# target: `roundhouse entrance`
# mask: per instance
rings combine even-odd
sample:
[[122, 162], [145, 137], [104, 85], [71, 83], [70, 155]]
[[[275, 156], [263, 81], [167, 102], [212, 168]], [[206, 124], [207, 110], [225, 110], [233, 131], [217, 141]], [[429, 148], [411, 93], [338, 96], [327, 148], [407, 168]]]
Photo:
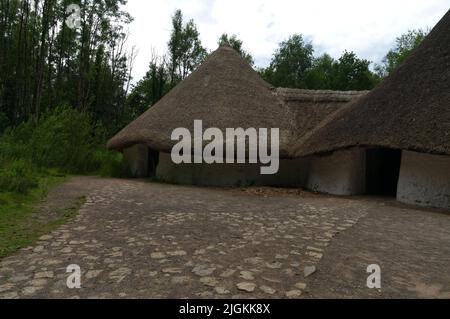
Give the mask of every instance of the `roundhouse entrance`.
[[401, 150], [385, 149], [368, 149], [366, 155], [366, 191], [368, 195], [378, 195], [383, 196], [396, 197], [399, 179], [401, 163], [401, 157], [402, 153]]

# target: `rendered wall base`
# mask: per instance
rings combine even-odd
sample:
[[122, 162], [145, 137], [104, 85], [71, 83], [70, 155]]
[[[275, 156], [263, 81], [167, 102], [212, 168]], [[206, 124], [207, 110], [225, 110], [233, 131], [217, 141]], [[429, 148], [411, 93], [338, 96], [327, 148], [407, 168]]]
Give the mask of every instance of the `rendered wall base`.
[[260, 175], [260, 165], [252, 164], [183, 164], [177, 165], [172, 162], [170, 154], [161, 153], [156, 175], [159, 179], [174, 183], [195, 185], [212, 186], [284, 186], [301, 187], [305, 185], [308, 168], [308, 160], [303, 159], [299, 160], [284, 160], [280, 161], [280, 169], [277, 175]]
[[141, 178], [148, 177], [149, 173], [149, 167], [148, 163], [149, 153], [149, 148], [145, 145], [136, 145], [124, 150], [124, 163], [131, 174], [131, 176], [137, 178]]
[[416, 205], [450, 209], [450, 156], [440, 156], [404, 151], [403, 153], [397, 197], [398, 201]]
[[315, 157], [311, 159], [310, 171], [307, 183], [307, 188], [313, 191], [336, 195], [357, 195], [365, 193], [366, 152], [362, 149], [350, 149], [352, 150], [339, 151], [327, 156]]

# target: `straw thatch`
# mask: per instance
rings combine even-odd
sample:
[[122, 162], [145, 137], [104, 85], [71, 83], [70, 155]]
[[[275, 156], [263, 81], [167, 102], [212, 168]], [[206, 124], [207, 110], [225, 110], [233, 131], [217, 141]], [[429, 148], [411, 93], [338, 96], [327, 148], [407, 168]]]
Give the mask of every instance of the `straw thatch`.
[[284, 103], [288, 108], [290, 113], [294, 120], [294, 126], [292, 130], [295, 134], [295, 139], [292, 141], [291, 146], [295, 145], [296, 142], [322, 122], [326, 118], [338, 111], [351, 102], [358, 99], [368, 93], [368, 91], [348, 91], [344, 92], [336, 91], [320, 91], [293, 89], [278, 88], [277, 95]]
[[175, 143], [171, 139], [172, 131], [177, 128], [187, 128], [193, 132], [194, 120], [202, 120], [205, 128], [214, 127], [224, 130], [228, 128], [280, 128], [281, 140], [280, 152], [287, 155], [287, 141], [289, 137], [291, 124], [286, 107], [277, 97], [272, 87], [261, 79], [257, 73], [231, 47], [223, 46], [216, 51], [194, 72], [171, 91], [159, 102], [109, 141], [108, 147], [112, 149], [121, 150], [135, 144], [146, 144], [153, 149], [169, 152]]
[[175, 143], [171, 139], [172, 130], [182, 127], [193, 130], [194, 120], [202, 120], [204, 128], [215, 127], [225, 130], [227, 128], [280, 128], [280, 155], [283, 159], [292, 157], [292, 145], [329, 115], [340, 109], [366, 92], [348, 92], [314, 91], [291, 89], [276, 89], [261, 79], [259, 75], [232, 48], [224, 46], [218, 49], [191, 75], [170, 92], [159, 102], [109, 141], [107, 148], [121, 150], [137, 144], [145, 144], [158, 151], [169, 152]]
[[294, 151], [294, 156], [302, 156], [333, 151], [356, 146], [369, 146], [408, 150], [433, 154], [450, 155], [450, 10], [415, 52], [395, 71], [374, 90], [356, 102], [351, 103], [336, 114], [331, 116], [299, 140]]

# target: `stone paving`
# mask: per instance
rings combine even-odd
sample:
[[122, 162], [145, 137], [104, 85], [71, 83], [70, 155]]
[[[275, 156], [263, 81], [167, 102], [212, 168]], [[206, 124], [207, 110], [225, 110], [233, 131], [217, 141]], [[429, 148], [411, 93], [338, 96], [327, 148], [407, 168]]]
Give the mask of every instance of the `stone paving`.
[[[87, 195], [87, 200], [75, 219], [52, 233], [41, 238], [34, 246], [24, 249], [0, 262], [0, 298], [236, 298], [303, 298], [309, 295], [308, 279], [315, 276], [322, 259], [334, 241], [358, 224], [367, 214], [370, 206], [364, 201], [307, 194], [296, 195], [279, 193], [253, 194], [234, 189], [217, 189], [176, 186], [135, 181], [91, 178], [74, 178], [70, 187], [79, 189]], [[68, 265], [79, 265], [81, 272], [81, 289], [68, 289], [66, 280], [71, 274], [66, 272]]]
[[[250, 297], [269, 298], [299, 298], [306, 288], [305, 276], [314, 272], [326, 249], [335, 236], [356, 224], [365, 213], [364, 207], [348, 200], [287, 197], [264, 197], [246, 194], [235, 190], [220, 190], [174, 186], [131, 181], [81, 178], [77, 182], [90, 194], [75, 220], [40, 239], [34, 247], [29, 247], [0, 262], [0, 298], [167, 298], [246, 298]], [[82, 272], [82, 289], [67, 289], [67, 267], [72, 264], [79, 265]]]
[[[366, 200], [368, 214], [358, 222], [357, 226], [350, 229], [340, 235], [327, 250], [320, 264], [319, 270], [308, 282], [309, 293], [308, 298], [432, 298], [450, 299], [450, 216], [449, 211], [427, 209], [399, 204], [392, 199]], [[366, 271], [367, 265], [376, 264], [381, 267], [381, 279], [382, 289], [368, 289], [366, 283], [368, 275]]]

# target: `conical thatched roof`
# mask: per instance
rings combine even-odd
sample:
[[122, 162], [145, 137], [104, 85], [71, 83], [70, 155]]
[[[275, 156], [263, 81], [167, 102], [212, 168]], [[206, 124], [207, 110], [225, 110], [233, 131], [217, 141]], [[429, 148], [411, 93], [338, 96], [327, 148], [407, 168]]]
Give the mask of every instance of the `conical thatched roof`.
[[205, 128], [214, 127], [224, 130], [228, 128], [280, 128], [281, 141], [280, 153], [286, 157], [292, 123], [287, 108], [277, 97], [273, 88], [263, 80], [231, 47], [223, 46], [213, 53], [209, 57], [198, 69], [171, 91], [159, 102], [109, 141], [107, 148], [121, 150], [135, 144], [146, 144], [153, 149], [169, 152], [175, 143], [171, 139], [172, 131], [177, 128], [187, 128], [193, 132], [194, 120], [202, 120]]
[[303, 156], [331, 151], [356, 146], [374, 146], [445, 155], [450, 155], [450, 10], [415, 52], [395, 71], [374, 90], [364, 97], [341, 110], [324, 121], [313, 130], [299, 139], [292, 153], [296, 156]]

